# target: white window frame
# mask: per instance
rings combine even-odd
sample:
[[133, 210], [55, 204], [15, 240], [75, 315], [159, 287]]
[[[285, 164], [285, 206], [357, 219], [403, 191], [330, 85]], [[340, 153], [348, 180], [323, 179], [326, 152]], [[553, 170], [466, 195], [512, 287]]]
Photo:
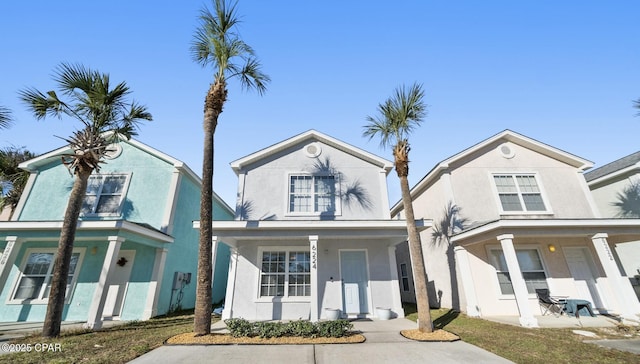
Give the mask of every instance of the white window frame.
[[[286, 195], [285, 216], [321, 216], [325, 215], [330, 216], [341, 216], [340, 182], [340, 178], [339, 174], [328, 174], [320, 173], [314, 174], [303, 172], [292, 172], [287, 174], [286, 189]], [[312, 186], [316, 185], [313, 182], [316, 177], [333, 177], [335, 186], [334, 203], [334, 212], [321, 212], [315, 211], [314, 197], [316, 193], [315, 190], [311, 192], [312, 203], [314, 204], [314, 211], [304, 212], [290, 211], [291, 201], [291, 190], [290, 192], [292, 177], [304, 176], [312, 177]]]
[[[92, 178], [93, 179], [100, 177], [104, 178], [96, 195], [96, 199], [92, 207], [91, 212], [87, 213], [81, 213], [82, 216], [120, 216], [122, 212], [123, 203], [125, 199], [129, 185], [131, 173], [108, 173], [104, 174], [92, 174], [89, 178], [89, 184]], [[117, 210], [115, 212], [103, 213], [99, 213], [95, 212], [98, 206], [104, 185], [104, 180], [108, 177], [121, 177], [124, 176], [125, 178]], [[84, 200], [87, 196], [87, 192], [85, 191], [83, 202], [84, 207]]]
[[[493, 279], [495, 283], [496, 291], [501, 298], [515, 298], [515, 293], [503, 293], [498, 276], [498, 272], [507, 272], [511, 277], [511, 272], [499, 270], [499, 265], [491, 251], [503, 251], [502, 246], [500, 245], [490, 245], [486, 247], [488, 260], [493, 270]], [[550, 288], [549, 275], [540, 246], [533, 244], [527, 244], [523, 245], [513, 246], [516, 252], [523, 250], [536, 250], [542, 266], [542, 270], [526, 271], [527, 272], [543, 272], [545, 276], [546, 288]], [[536, 296], [535, 292], [528, 292], [528, 286], [527, 291], [529, 298], [535, 298]], [[520, 274], [522, 274], [524, 279], [524, 272], [520, 263], [518, 261], [520, 268]]]
[[[289, 296], [289, 279], [290, 275], [301, 274], [297, 272], [289, 272], [289, 257], [292, 252], [301, 252], [308, 253], [310, 258], [309, 281], [311, 278], [311, 254], [309, 246], [297, 246], [293, 247], [273, 246], [265, 246], [259, 248], [257, 257], [258, 277], [257, 281], [256, 300], [258, 302], [271, 302], [275, 300], [286, 302], [311, 302], [311, 292], [309, 296]], [[261, 296], [262, 282], [262, 277], [266, 274], [262, 272], [262, 260], [264, 252], [285, 252], [285, 272], [281, 273], [284, 275], [284, 296]]]
[[[408, 264], [403, 262], [404, 263], [400, 263], [400, 282], [404, 293], [405, 292], [410, 292], [411, 287], [410, 284], [408, 272]], [[405, 285], [404, 283], [406, 280], [406, 288], [405, 290]], [[403, 268], [404, 265], [404, 270]]]
[[[48, 304], [48, 297], [43, 297], [46, 288], [50, 285], [53, 274], [53, 268], [57, 251], [57, 248], [29, 248], [26, 249], [21, 263], [19, 272], [16, 279], [12, 290], [7, 300], [7, 304]], [[24, 272], [30, 255], [35, 253], [38, 254], [53, 254], [53, 259], [46, 274], [41, 288], [37, 298], [29, 299], [20, 299], [14, 298], [19, 287], [21, 281], [24, 276]], [[72, 280], [67, 282], [67, 286], [68, 286], [65, 299], [65, 304], [68, 304], [73, 296], [77, 282], [77, 279], [80, 273], [86, 249], [87, 248], [74, 248], [72, 254], [79, 254], [77, 263], [71, 279]]]
[[[516, 172], [510, 171], [508, 172], [490, 172], [489, 177], [490, 183], [499, 211], [501, 215], [552, 215], [553, 212], [546, 196], [546, 193], [540, 177], [537, 172]], [[522, 210], [516, 211], [505, 211], [503, 207], [499, 192], [495, 182], [495, 176], [511, 176], [514, 180], [517, 194]], [[535, 179], [542, 201], [545, 206], [545, 210], [535, 211], [530, 211], [526, 210], [526, 206], [523, 199], [523, 194], [518, 183], [516, 177], [518, 176], [531, 176]]]

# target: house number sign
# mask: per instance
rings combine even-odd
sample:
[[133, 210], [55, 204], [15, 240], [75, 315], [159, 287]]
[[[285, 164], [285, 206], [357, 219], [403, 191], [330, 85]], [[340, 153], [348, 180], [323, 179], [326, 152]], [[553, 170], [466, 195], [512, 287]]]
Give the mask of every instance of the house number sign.
[[601, 239], [601, 242], [604, 249], [607, 255], [612, 262], [614, 259], [614, 258], [607, 242], [605, 239]]
[[0, 259], [0, 265], [4, 266], [7, 262], [9, 256], [14, 246], [14, 242], [15, 243], [13, 240], [9, 240], [7, 244], [5, 249]]
[[317, 268], [317, 246], [315, 242], [312, 242], [311, 247], [311, 263], [312, 269], [316, 270]]

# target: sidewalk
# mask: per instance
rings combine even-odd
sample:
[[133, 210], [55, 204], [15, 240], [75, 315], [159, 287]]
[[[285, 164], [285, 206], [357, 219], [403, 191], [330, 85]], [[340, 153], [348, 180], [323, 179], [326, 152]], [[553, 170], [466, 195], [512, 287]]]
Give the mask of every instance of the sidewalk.
[[[403, 318], [384, 321], [376, 320], [354, 321], [354, 330], [362, 332], [366, 339], [365, 343], [353, 344], [291, 345], [216, 345], [162, 346], [132, 361], [135, 364], [153, 364], [182, 362], [189, 363], [281, 363], [294, 361], [299, 364], [356, 363], [376, 364], [383, 363], [400, 363], [407, 364], [431, 362], [440, 364], [470, 362], [477, 364], [486, 363], [512, 363], [494, 354], [462, 341], [450, 342], [419, 342], [407, 339], [400, 335], [400, 331], [415, 328], [415, 323]], [[220, 332], [225, 330], [223, 322], [217, 322], [212, 327], [212, 332]]]

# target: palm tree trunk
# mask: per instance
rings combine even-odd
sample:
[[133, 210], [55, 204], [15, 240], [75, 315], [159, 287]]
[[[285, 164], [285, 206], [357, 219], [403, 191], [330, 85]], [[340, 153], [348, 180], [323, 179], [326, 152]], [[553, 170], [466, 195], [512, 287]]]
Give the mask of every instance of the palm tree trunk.
[[400, 181], [401, 192], [407, 227], [410, 255], [414, 278], [416, 301], [418, 313], [418, 330], [422, 332], [433, 332], [433, 327], [430, 314], [430, 309], [427, 285], [427, 279], [420, 237], [417, 231], [408, 181], [409, 165], [409, 145], [407, 139], [398, 141], [393, 150], [395, 168]]
[[60, 334], [60, 330], [65, 299], [69, 271], [78, 220], [80, 212], [86, 191], [89, 177], [94, 169], [87, 166], [80, 165], [75, 172], [75, 179], [69, 199], [63, 222], [59, 243], [52, 271], [52, 279], [47, 308], [42, 334], [43, 337], [58, 337]]
[[224, 82], [215, 82], [210, 88], [205, 100], [204, 121], [204, 135], [202, 182], [200, 212], [200, 230], [196, 296], [194, 315], [194, 333], [198, 336], [211, 334], [212, 295], [212, 234], [213, 186], [214, 156], [214, 136], [219, 114], [221, 113], [226, 97], [226, 91]]

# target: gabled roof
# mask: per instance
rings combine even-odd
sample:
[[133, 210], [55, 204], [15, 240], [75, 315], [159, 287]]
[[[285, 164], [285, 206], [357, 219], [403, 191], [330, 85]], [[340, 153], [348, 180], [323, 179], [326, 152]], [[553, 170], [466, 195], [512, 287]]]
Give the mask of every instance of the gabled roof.
[[336, 148], [337, 149], [366, 161], [381, 168], [385, 169], [387, 174], [393, 167], [393, 162], [380, 157], [356, 147], [344, 142], [312, 129], [275, 144], [232, 162], [230, 164], [235, 173], [237, 174], [246, 167], [246, 166], [280, 152], [292, 146], [308, 140], [316, 140]]
[[[430, 182], [439, 177], [441, 173], [447, 170], [451, 164], [468, 156], [497, 141], [502, 140], [507, 141], [534, 151], [572, 166], [583, 171], [592, 167], [593, 162], [523, 135], [507, 129], [446, 159], [438, 164], [421, 179], [411, 190], [412, 197], [421, 192]], [[390, 214], [393, 216], [402, 210], [402, 204], [400, 200], [393, 207]]]
[[588, 172], [584, 176], [587, 182], [593, 182], [599, 179], [607, 179], [635, 168], [640, 169], [640, 151], [634, 153], [614, 161]]
[[[132, 139], [121, 138], [119, 143], [127, 143], [172, 165], [177, 169], [183, 172], [195, 181], [197, 185], [201, 185], [201, 178], [191, 170], [191, 168], [183, 162], [167, 154], [136, 140]], [[59, 159], [63, 154], [67, 154], [71, 152], [71, 149], [68, 145], [43, 154], [35, 158], [26, 161], [19, 164], [19, 168], [31, 172], [35, 172], [40, 167]], [[214, 192], [214, 199], [224, 208], [233, 214], [235, 211]]]

